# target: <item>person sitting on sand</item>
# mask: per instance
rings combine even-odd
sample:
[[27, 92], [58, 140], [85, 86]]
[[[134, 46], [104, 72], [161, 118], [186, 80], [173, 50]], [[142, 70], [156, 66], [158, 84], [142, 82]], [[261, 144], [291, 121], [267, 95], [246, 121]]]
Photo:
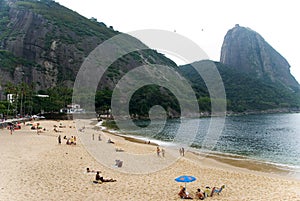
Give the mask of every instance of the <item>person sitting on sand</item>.
[[200, 188], [198, 188], [196, 193], [196, 197], [200, 199], [200, 200], [204, 200], [205, 197], [203, 192], [202, 192]]
[[110, 179], [104, 179], [101, 175], [100, 177], [100, 173], [101, 172], [97, 171], [95, 179], [98, 183], [99, 181], [104, 182], [113, 182], [117, 181], [114, 179], [108, 178]]
[[206, 186], [204, 192], [205, 197], [209, 197], [213, 196], [213, 192], [209, 186]]
[[71, 138], [67, 138], [66, 144], [69, 145], [71, 144], [70, 139]]
[[192, 197], [190, 197], [187, 193], [185, 188], [183, 188], [185, 187], [181, 188], [180, 192], [177, 194], [181, 197], [179, 198], [186, 199], [192, 199]]

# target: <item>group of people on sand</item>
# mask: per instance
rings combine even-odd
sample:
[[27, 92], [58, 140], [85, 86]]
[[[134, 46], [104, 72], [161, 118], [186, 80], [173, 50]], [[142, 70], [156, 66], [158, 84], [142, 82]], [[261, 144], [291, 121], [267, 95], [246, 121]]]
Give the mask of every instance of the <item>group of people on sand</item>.
[[67, 138], [66, 144], [69, 145], [76, 145], [76, 139], [77, 141], [76, 136], [72, 136], [69, 138]]
[[156, 151], [158, 157], [160, 157], [161, 154], [163, 158], [164, 156], [165, 158], [165, 152], [164, 148], [159, 148], [161, 147], [157, 146]]
[[[204, 191], [202, 191], [199, 187], [197, 190], [195, 194], [195, 197], [198, 199], [203, 200], [208, 197], [212, 197], [215, 193], [219, 194], [225, 187], [225, 185], [223, 185], [219, 188], [215, 187], [211, 188], [208, 186], [206, 186]], [[181, 186], [180, 190], [178, 194], [179, 195], [181, 199], [194, 199], [188, 194], [190, 193], [186, 192], [186, 188]]]
[[[77, 140], [76, 136], [72, 136], [70, 137], [64, 136], [63, 139], [66, 140], [66, 144], [69, 145], [76, 145], [76, 140]], [[58, 144], [61, 144], [61, 135], [59, 135], [57, 139], [58, 139]]]
[[[99, 132], [98, 137], [98, 141], [102, 141], [101, 134]], [[93, 132], [92, 136], [92, 140], [95, 140], [95, 134]], [[109, 140], [110, 140], [110, 139], [109, 138]]]

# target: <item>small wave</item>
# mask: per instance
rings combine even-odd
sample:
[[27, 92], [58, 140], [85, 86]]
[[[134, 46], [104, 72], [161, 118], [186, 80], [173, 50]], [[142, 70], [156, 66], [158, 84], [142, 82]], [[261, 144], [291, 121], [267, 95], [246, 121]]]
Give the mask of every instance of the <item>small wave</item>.
[[234, 161], [245, 161], [252, 162], [257, 164], [268, 165], [273, 166], [281, 170], [290, 172], [298, 174], [300, 174], [300, 166], [298, 165], [286, 164], [273, 162], [259, 159], [255, 158], [251, 158], [246, 156], [232, 153], [227, 153], [223, 152], [200, 149], [195, 148], [191, 148], [192, 151], [196, 153], [203, 154], [207, 155], [208, 156], [216, 157], [222, 159], [228, 159]]

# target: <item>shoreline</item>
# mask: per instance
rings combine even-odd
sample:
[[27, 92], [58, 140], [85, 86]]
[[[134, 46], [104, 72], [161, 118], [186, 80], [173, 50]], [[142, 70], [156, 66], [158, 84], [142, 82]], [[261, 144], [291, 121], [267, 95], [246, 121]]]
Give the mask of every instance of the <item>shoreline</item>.
[[[136, 138], [133, 136], [127, 136], [120, 134], [114, 133], [116, 132], [112, 132], [109, 130], [100, 130], [103, 132], [107, 133], [111, 135], [117, 136], [123, 138], [123, 139], [128, 141], [131, 142], [141, 144], [146, 144], [156, 146], [160, 146], [156, 143], [154, 143], [150, 141], [144, 140], [137, 138]], [[151, 143], [148, 143], [149, 142]]]
[[276, 177], [280, 177], [288, 179], [294, 179], [298, 181], [300, 181], [300, 172], [297, 172], [287, 168], [286, 169], [282, 168], [279, 164], [273, 164], [262, 161], [251, 159], [244, 157], [235, 157], [220, 153], [206, 154], [205, 153], [193, 152], [194, 154], [199, 155], [204, 155], [209, 158], [219, 162], [225, 164], [238, 168], [240, 168], [246, 171], [253, 171], [264, 174], [271, 175]]
[[[204, 157], [214, 160], [219, 163], [221, 163], [225, 165], [229, 165], [236, 168], [240, 168], [246, 171], [253, 171], [264, 174], [271, 175], [288, 179], [295, 179], [296, 181], [300, 181], [300, 172], [295, 171], [291, 168], [286, 167], [288, 166], [283, 167], [283, 165], [260, 160], [252, 159], [242, 155], [235, 155], [226, 153], [216, 152], [203, 152], [194, 148], [189, 147], [188, 153], [189, 152], [197, 156]], [[132, 135], [128, 136], [125, 134], [121, 134], [113, 131], [105, 127], [101, 126], [102, 130], [97, 124], [91, 124], [98, 128], [103, 132], [116, 136], [123, 138], [125, 140], [135, 143], [143, 144], [147, 144], [147, 140], [142, 140], [137, 137]], [[154, 146], [159, 146], [159, 144], [150, 142], [150, 144]]]

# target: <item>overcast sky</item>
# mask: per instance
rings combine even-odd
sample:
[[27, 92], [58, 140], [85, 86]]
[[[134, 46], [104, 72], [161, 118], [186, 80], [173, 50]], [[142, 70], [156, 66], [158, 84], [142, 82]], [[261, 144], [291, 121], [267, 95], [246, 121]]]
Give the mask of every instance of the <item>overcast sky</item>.
[[275, 0], [271, 1], [257, 0], [180, 0], [154, 0], [148, 1], [144, 0], [103, 0], [54, 0], [88, 18], [95, 17], [99, 22], [103, 22], [108, 26], [113, 26], [115, 30], [125, 33], [143, 29], [158, 29], [170, 31], [174, 31], [190, 39], [199, 45], [208, 55], [210, 59], [217, 61], [220, 59], [220, 52], [224, 37], [228, 30], [233, 28], [236, 23], [241, 26], [248, 27], [257, 32], [290, 63], [292, 75], [300, 82], [300, 56], [299, 58], [300, 36], [299, 22], [300, 16], [299, 7], [296, 0]]

